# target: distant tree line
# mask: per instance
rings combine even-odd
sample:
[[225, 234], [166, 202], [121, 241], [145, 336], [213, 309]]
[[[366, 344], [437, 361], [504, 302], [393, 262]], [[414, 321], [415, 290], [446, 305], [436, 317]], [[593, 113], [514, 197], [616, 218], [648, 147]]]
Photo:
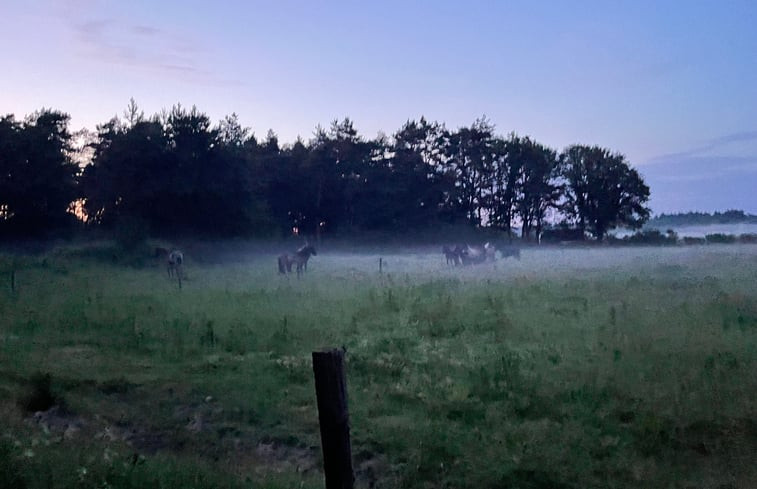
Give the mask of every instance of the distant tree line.
[[703, 212], [693, 212], [670, 214], [663, 213], [649, 220], [648, 225], [650, 227], [660, 228], [668, 226], [703, 225], [720, 224], [753, 223], [757, 224], [757, 215], [748, 214], [741, 210], [728, 210], [724, 212], [705, 213]]
[[75, 220], [87, 227], [110, 230], [139, 228], [155, 235], [243, 236], [335, 233], [344, 235], [369, 231], [407, 231], [434, 227], [444, 223], [494, 228], [512, 237], [518, 227], [523, 238], [536, 241], [547, 225], [574, 227], [601, 240], [616, 226], [639, 228], [649, 218], [649, 188], [623, 155], [598, 146], [572, 145], [560, 153], [528, 137], [496, 134], [493, 126], [485, 117], [455, 131], [425, 119], [408, 121], [392, 135], [367, 139], [359, 135], [351, 120], [334, 121], [328, 129], [317, 127], [311, 140], [282, 145], [272, 131], [259, 140], [232, 114], [214, 126], [206, 114], [179, 106], [147, 118], [132, 100], [123, 116], [104, 123], [82, 143], [80, 134], [74, 135], [68, 130], [69, 116], [47, 108], [18, 121], [11, 114], [0, 119], [0, 232], [5, 236], [29, 236], [64, 229]]

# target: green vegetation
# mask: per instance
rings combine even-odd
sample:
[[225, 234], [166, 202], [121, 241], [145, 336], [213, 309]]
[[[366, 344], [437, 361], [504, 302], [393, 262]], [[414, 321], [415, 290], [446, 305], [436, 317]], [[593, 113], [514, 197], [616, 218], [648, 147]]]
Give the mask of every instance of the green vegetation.
[[159, 263], [114, 264], [109, 251], [67, 249], [23, 260], [0, 255], [0, 269], [16, 268], [14, 291], [1, 273], [0, 307], [0, 487], [34, 488], [43, 487], [321, 487], [319, 436], [309, 352], [327, 346], [345, 346], [355, 466], [360, 487], [517, 487], [522, 488], [757, 487], [757, 431], [755, 395], [757, 388], [757, 256], [755, 248], [735, 245], [726, 247], [692, 247], [525, 250], [521, 259], [455, 269], [444, 266], [437, 249], [410, 254], [383, 254], [385, 274], [378, 275], [378, 255], [336, 255], [320, 249], [302, 280], [277, 277], [273, 255], [244, 255], [222, 265], [207, 256], [187, 254], [186, 281], [180, 291]]
[[745, 213], [743, 210], [728, 210], [724, 212], [715, 212], [711, 214], [699, 212], [694, 212], [670, 214], [661, 214], [650, 219], [645, 226], [649, 228], [661, 228], [677, 226], [698, 225], [728, 224], [741, 223], [757, 223], [757, 216]]
[[179, 105], [147, 118], [132, 99], [123, 117], [99, 125], [96, 133], [69, 133], [69, 115], [45, 109], [18, 122], [13, 115], [0, 117], [0, 239], [51, 238], [83, 230], [106, 233], [126, 248], [136, 248], [149, 236], [251, 237], [303, 235], [316, 239], [322, 236], [354, 237], [374, 233], [403, 234], [437, 229], [441, 226], [467, 226], [471, 231], [483, 228], [512, 237], [518, 224], [522, 239], [536, 242], [545, 226], [559, 222], [591, 234], [601, 242], [609, 230], [619, 226], [637, 229], [648, 219], [650, 189], [624, 155], [599, 146], [571, 145], [561, 153], [527, 136], [496, 134], [494, 125], [484, 117], [454, 131], [423, 118], [407, 122], [393, 134], [369, 139], [359, 134], [351, 120], [334, 121], [327, 130], [318, 125], [311, 140], [281, 146], [273, 130], [260, 140], [232, 114], [216, 125], [195, 107], [187, 110]]

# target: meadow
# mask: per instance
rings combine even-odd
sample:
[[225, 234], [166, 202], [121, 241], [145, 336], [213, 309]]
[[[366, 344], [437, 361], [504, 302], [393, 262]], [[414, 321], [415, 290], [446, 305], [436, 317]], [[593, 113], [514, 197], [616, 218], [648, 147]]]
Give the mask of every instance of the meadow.
[[107, 245], [65, 246], [37, 255], [0, 254], [0, 486], [14, 488], [199, 487], [323, 487], [319, 433], [310, 354], [324, 347], [345, 348], [354, 465], [358, 487], [396, 488], [468, 487], [553, 488], [754, 488], [757, 478], [757, 245], [648, 248], [526, 248], [520, 258], [455, 269], [446, 265], [438, 247], [352, 251], [322, 246], [301, 280], [278, 276], [273, 251], [237, 244], [225, 248], [199, 244], [187, 248], [182, 288], [168, 278], [163, 264], [140, 255], [124, 258]]

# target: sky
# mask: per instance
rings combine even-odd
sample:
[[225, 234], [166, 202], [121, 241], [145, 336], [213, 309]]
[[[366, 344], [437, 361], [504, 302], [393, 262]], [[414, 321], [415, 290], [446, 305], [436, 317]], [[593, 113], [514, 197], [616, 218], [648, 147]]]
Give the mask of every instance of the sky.
[[131, 97], [148, 116], [175, 105], [195, 106], [216, 122], [232, 112], [260, 138], [273, 128], [283, 143], [310, 139], [317, 125], [328, 126], [332, 120], [349, 117], [364, 137], [395, 133], [406, 121], [426, 117], [456, 130], [485, 115], [503, 136], [513, 131], [559, 150], [576, 143], [599, 145], [624, 154], [650, 185], [652, 213], [738, 209], [757, 214], [757, 28], [757, 1], [444, 1], [202, 1], [0, 0], [0, 114], [14, 113], [19, 119], [45, 106], [71, 114], [71, 129], [91, 128], [123, 113]]

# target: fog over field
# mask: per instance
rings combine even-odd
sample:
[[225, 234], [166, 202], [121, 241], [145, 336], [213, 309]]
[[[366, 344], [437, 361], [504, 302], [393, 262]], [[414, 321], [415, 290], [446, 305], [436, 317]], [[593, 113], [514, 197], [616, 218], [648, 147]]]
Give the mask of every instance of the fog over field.
[[[745, 234], [757, 234], [757, 224], [749, 223], [731, 223], [727, 224], [690, 225], [680, 226], [649, 226], [650, 229], [657, 229], [664, 232], [671, 228], [679, 237], [704, 237], [710, 234], [718, 234], [733, 235], [737, 236]], [[619, 229], [611, 233], [620, 238], [632, 235], [635, 231], [624, 229]]]
[[709, 234], [728, 234], [738, 236], [744, 234], [757, 234], [757, 224], [747, 223], [733, 223], [729, 224], [694, 225], [686, 226], [673, 226], [672, 229], [680, 236], [703, 237]]
[[168, 276], [165, 259], [153, 257], [155, 242], [127, 253], [108, 242], [67, 243], [37, 254], [0, 254], [4, 283], [0, 295], [0, 482], [24, 480], [28, 487], [194, 487], [243, 488], [249, 480], [269, 488], [323, 487], [318, 417], [315, 405], [311, 352], [324, 347], [345, 348], [353, 455], [358, 488], [519, 487], [531, 488], [755, 487], [757, 356], [757, 245], [644, 246], [522, 246], [520, 255], [467, 266], [449, 266], [439, 245], [395, 246], [323, 240], [302, 276], [279, 274], [276, 257], [302, 247], [302, 239], [283, 243], [238, 241], [169, 243], [184, 250], [183, 282]]
[[641, 271], [650, 266], [683, 265], [695, 266], [697, 262], [724, 255], [731, 256], [736, 260], [757, 258], [757, 247], [748, 245], [740, 246], [717, 245], [705, 247], [532, 247], [522, 249], [520, 259], [509, 257], [502, 259], [499, 253], [495, 262], [456, 267], [447, 265], [439, 247], [423, 247], [413, 251], [400, 251], [388, 250], [384, 253], [331, 253], [324, 251], [313, 259], [313, 270], [336, 273], [343, 268], [357, 272], [368, 273], [378, 271], [378, 260], [383, 257], [384, 272], [413, 275], [431, 279], [436, 275], [447, 277], [458, 276], [467, 278], [506, 279], [521, 275], [537, 277], [548, 277], [552, 275], [579, 275], [585, 272], [614, 270], [626, 274]]
[[[730, 2], [212, 2], [0, 1], [0, 44], [3, 48], [0, 82], [0, 489], [322, 489], [332, 466], [344, 479], [344, 489], [757, 489], [757, 125], [757, 0]], [[331, 452], [328, 435], [347, 428], [350, 442]], [[341, 368], [321, 376], [320, 354]], [[346, 398], [349, 413], [323, 405]], [[327, 381], [339, 385], [324, 396]]]
[[[494, 262], [455, 266], [447, 263], [439, 245], [392, 247], [375, 246], [365, 250], [357, 245], [354, 251], [346, 251], [350, 246], [342, 243], [330, 249], [326, 242], [309, 261], [308, 272], [300, 280], [316, 288], [320, 279], [354, 280], [358, 282], [382, 279], [414, 283], [438, 279], [458, 279], [464, 281], [510, 282], [515, 279], [543, 279], [566, 278], [587, 279], [615, 274], [617, 278], [637, 277], [641, 279], [650, 274], [657, 275], [672, 270], [699, 278], [714, 273], [713, 264], [733, 263], [733, 269], [717, 269], [722, 272], [739, 273], [740, 263], [757, 261], [757, 245], [720, 245], [663, 247], [559, 246], [523, 247], [519, 258], [510, 257], [502, 258], [502, 253], [498, 251]], [[191, 286], [202, 287], [203, 272], [208, 280], [224, 280], [224, 276], [241, 288], [249, 286], [250, 282], [267, 287], [279, 287], [283, 284], [297, 282], [297, 276], [283, 277], [276, 274], [276, 259], [278, 252], [289, 250], [292, 246], [279, 246], [275, 252], [271, 248], [248, 250], [242, 245], [236, 244], [231, 250], [220, 253], [201, 244], [196, 249], [197, 256], [187, 253], [187, 271], [198, 283]], [[206, 270], [193, 272], [193, 260], [211, 262], [214, 266]]]

